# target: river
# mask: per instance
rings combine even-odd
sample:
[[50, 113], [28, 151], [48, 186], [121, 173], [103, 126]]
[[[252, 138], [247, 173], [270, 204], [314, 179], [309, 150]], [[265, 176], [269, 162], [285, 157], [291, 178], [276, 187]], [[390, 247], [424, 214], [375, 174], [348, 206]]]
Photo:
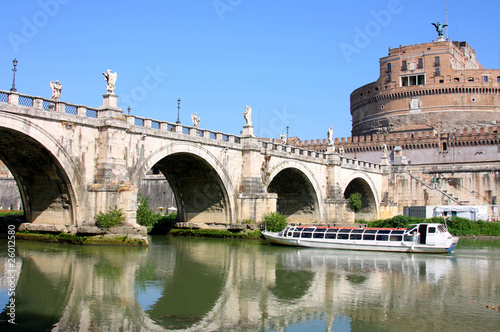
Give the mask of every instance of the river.
[[[0, 304], [3, 309], [1, 331], [153, 331], [176, 330], [199, 331], [493, 331], [500, 331], [500, 241], [461, 239], [455, 253], [443, 255], [342, 251], [270, 246], [264, 240], [230, 240], [152, 236], [149, 248], [67, 245], [19, 241], [15, 242], [15, 261], [8, 257], [9, 247], [7, 240], [0, 240]], [[9, 288], [16, 293], [9, 300]]]

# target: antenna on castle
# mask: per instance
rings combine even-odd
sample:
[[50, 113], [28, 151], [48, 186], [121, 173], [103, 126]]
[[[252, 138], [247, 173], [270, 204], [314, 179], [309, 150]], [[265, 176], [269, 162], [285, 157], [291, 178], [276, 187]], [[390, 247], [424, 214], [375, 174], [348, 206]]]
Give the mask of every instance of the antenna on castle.
[[447, 0], [445, 0], [445, 22], [446, 20], [445, 24], [447, 25], [446, 28], [446, 40], [450, 40], [448, 38], [448, 22], [447, 7]]

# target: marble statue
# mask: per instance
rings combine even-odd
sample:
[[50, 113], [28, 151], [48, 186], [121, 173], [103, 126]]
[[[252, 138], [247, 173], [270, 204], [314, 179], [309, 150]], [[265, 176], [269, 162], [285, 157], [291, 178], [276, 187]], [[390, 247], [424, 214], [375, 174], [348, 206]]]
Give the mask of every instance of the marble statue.
[[334, 144], [333, 137], [333, 126], [331, 126], [328, 130], [327, 135], [328, 141], [328, 145], [332, 145]]
[[384, 143], [383, 142], [382, 147], [383, 157], [386, 158], [387, 158], [388, 149], [386, 144]]
[[57, 79], [54, 84], [52, 80], [50, 83], [50, 87], [52, 91], [52, 94], [51, 99], [58, 100], [61, 96], [61, 91], [63, 87], [62, 84], [61, 85]]
[[249, 126], [253, 125], [252, 124], [251, 118], [252, 110], [250, 106], [246, 105], [245, 107], [245, 111], [242, 114], [244, 117], [246, 121], [246, 125]]
[[282, 144], [286, 145], [287, 143], [287, 136], [284, 132], [283, 134], [280, 134], [281, 141], [281, 145]]
[[115, 71], [114, 73], [109, 69], [107, 69], [107, 73], [101, 73], [105, 76], [104, 77], [107, 82], [107, 92], [111, 94], [114, 94], [116, 80], [117, 78], [117, 74]]
[[438, 37], [442, 37], [443, 35], [443, 28], [449, 25], [446, 24], [442, 25], [441, 26], [440, 22], [436, 22], [438, 23], [430, 23], [435, 26], [437, 33], [438, 31]]
[[200, 117], [197, 116], [197, 112], [193, 114], [191, 114], [191, 118], [193, 122], [193, 128], [198, 128], [200, 123]]
[[343, 147], [342, 145], [339, 149], [339, 153], [340, 155], [344, 155], [345, 153], [344, 145]]

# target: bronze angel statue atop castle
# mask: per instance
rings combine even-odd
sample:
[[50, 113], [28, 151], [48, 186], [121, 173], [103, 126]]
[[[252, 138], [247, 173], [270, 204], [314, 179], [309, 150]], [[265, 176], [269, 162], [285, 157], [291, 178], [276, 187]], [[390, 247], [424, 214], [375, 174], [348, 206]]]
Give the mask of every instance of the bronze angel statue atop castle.
[[444, 36], [443, 35], [443, 31], [444, 27], [445, 27], [449, 26], [446, 24], [442, 25], [439, 21], [436, 23], [430, 23], [435, 26], [437, 33], [438, 31], [438, 37]]

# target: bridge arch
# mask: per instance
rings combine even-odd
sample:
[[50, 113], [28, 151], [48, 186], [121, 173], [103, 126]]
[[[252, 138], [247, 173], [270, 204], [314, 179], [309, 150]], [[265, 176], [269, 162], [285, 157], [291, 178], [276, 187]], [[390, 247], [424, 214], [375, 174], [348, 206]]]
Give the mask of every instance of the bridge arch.
[[361, 210], [356, 214], [357, 218], [367, 220], [373, 220], [378, 218], [379, 212], [379, 203], [378, 194], [376, 190], [376, 187], [371, 178], [364, 173], [356, 172], [347, 179], [346, 185], [343, 191], [344, 193], [344, 198], [348, 199], [351, 194], [358, 192], [362, 195], [361, 199], [362, 201]]
[[84, 188], [78, 171], [68, 152], [56, 138], [43, 128], [25, 119], [9, 113], [2, 113], [3, 120], [0, 124], [0, 157], [12, 173], [18, 186], [25, 213], [25, 217], [28, 222], [47, 224], [78, 225], [79, 218], [77, 202], [84, 198], [83, 194], [78, 192], [76, 188]]
[[234, 222], [235, 192], [230, 178], [224, 166], [210, 151], [195, 143], [182, 142], [170, 144], [159, 149], [154, 152], [135, 168], [133, 175], [133, 181], [138, 187], [143, 177], [151, 168], [155, 167], [165, 176], [173, 191], [178, 207], [178, 221], [191, 222], [230, 224]]
[[325, 215], [324, 200], [320, 186], [314, 174], [308, 167], [297, 161], [286, 161], [279, 164], [272, 169], [268, 178], [265, 184], [265, 191], [271, 193], [278, 193], [277, 206], [277, 211], [287, 216], [289, 222], [302, 223], [311, 223], [317, 221], [323, 221]]

